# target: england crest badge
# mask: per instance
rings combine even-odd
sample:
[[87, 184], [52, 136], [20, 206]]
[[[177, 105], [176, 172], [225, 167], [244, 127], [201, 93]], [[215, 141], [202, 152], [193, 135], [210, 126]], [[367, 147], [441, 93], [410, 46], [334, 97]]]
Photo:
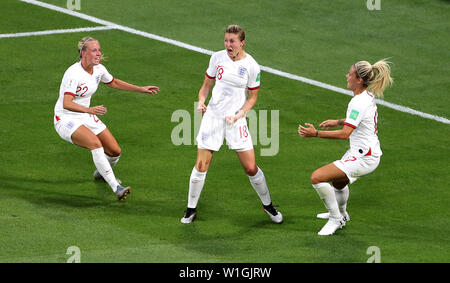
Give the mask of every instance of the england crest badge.
[[241, 66], [240, 65], [238, 72], [239, 76], [244, 76], [246, 73], [246, 68], [245, 68]]

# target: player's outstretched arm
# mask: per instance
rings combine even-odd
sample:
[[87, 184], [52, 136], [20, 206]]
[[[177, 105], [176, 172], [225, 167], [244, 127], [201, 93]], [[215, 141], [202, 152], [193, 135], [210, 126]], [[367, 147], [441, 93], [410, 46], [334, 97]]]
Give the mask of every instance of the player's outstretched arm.
[[[299, 132], [300, 136], [305, 138], [316, 137], [331, 139], [348, 139], [354, 129], [353, 128], [346, 125], [341, 129], [332, 131], [321, 131], [316, 129], [313, 125], [309, 123], [305, 123], [305, 126], [299, 125], [298, 130], [298, 134]], [[333, 120], [336, 121], [340, 121], [338, 120]], [[321, 125], [323, 124], [322, 122]]]
[[152, 94], [153, 96], [159, 92], [159, 87], [155, 86], [137, 86], [118, 79], [114, 79], [112, 82], [107, 84], [109, 86], [115, 89], [138, 92]]

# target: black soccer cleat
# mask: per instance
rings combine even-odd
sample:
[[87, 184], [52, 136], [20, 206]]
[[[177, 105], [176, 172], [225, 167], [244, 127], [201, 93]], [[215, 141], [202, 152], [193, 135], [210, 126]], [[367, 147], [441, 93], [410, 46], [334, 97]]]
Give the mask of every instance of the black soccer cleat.
[[185, 212], [185, 213], [184, 217], [180, 219], [181, 223], [186, 224], [192, 223], [195, 219], [197, 215], [197, 213], [196, 208], [190, 208], [188, 207]]

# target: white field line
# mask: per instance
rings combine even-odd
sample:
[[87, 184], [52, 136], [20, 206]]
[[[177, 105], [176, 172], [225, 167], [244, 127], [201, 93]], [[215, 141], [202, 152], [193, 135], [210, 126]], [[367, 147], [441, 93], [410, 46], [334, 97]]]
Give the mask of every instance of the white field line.
[[[120, 25], [94, 17], [74, 11], [38, 1], [34, 0], [18, 0], [20, 1], [39, 6], [76, 17], [112, 28], [163, 42], [183, 48], [197, 52], [209, 55], [213, 54], [215, 52], [209, 50], [160, 36]], [[336, 92], [352, 96], [350, 91], [324, 83], [274, 69], [269, 67], [261, 66], [261, 70], [283, 77], [302, 82]], [[395, 110], [406, 113], [437, 121], [446, 124], [450, 124], [450, 120], [446, 118], [422, 112], [403, 106], [387, 102], [387, 101], [377, 99], [377, 103], [379, 104]]]
[[85, 32], [96, 31], [109, 30], [113, 29], [113, 27], [105, 26], [101, 26], [97, 27], [86, 27], [82, 28], [64, 29], [51, 30], [32, 32], [13, 33], [5, 34], [0, 34], [0, 38], [11, 38], [20, 37], [37, 36], [46, 35], [57, 34], [70, 33]]

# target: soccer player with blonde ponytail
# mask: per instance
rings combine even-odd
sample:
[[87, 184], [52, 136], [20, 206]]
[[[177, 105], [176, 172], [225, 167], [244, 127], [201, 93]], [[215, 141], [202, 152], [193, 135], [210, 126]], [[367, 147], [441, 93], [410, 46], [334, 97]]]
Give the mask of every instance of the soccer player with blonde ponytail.
[[[312, 185], [324, 203], [329, 212], [316, 215], [320, 218], [329, 220], [317, 234], [322, 235], [332, 235], [338, 229], [342, 228], [350, 218], [346, 208], [349, 195], [349, 189], [348, 184], [352, 184], [360, 177], [371, 173], [378, 167], [382, 153], [377, 135], [378, 129], [377, 121], [378, 115], [375, 97], [383, 97], [384, 90], [393, 83], [389, 62], [384, 59], [372, 64], [366, 61], [360, 61], [351, 66], [347, 76], [347, 88], [353, 91], [354, 96], [348, 105], [346, 118], [335, 120], [325, 120], [318, 127], [325, 130], [319, 130], [309, 123], [305, 123], [305, 126], [299, 125], [298, 130], [300, 136], [305, 138], [314, 137], [333, 139], [350, 139], [350, 148], [341, 159], [333, 162], [318, 169], [312, 173], [311, 180]], [[342, 129], [334, 130], [328, 130], [342, 125]]]

